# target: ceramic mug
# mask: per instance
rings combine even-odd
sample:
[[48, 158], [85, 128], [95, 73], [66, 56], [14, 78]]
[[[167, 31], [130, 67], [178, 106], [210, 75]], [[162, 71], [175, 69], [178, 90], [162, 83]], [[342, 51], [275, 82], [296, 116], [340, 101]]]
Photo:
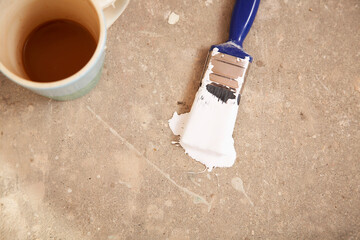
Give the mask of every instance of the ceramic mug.
[[[100, 78], [105, 56], [106, 33], [108, 28], [110, 27], [126, 8], [130, 0], [27, 0], [0, 0], [0, 70], [7, 78], [20, 85], [38, 94], [57, 100], [71, 100], [82, 96], [89, 92], [96, 85]], [[30, 81], [24, 70], [22, 62], [22, 47], [27, 37], [35, 27], [45, 22], [57, 19], [68, 19], [79, 23], [88, 29], [97, 41], [97, 47], [92, 57], [86, 65], [79, 71], [73, 75], [65, 79], [53, 82], [46, 82], [46, 83]]]

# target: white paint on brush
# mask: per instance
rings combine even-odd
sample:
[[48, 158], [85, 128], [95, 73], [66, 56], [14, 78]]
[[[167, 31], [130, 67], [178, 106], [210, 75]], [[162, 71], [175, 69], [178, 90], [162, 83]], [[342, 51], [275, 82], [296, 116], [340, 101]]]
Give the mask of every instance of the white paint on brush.
[[[169, 120], [169, 125], [171, 129], [172, 130], [174, 135], [183, 135], [184, 130], [185, 126], [185, 122], [186, 123], [188, 119], [189, 113], [187, 113], [179, 115], [177, 114], [179, 113], [175, 112], [171, 120]], [[176, 143], [178, 143], [177, 141]]]
[[214, 56], [220, 53], [218, 48], [214, 48], [211, 53], [212, 56]]
[[[197, 93], [190, 113], [179, 115], [175, 112], [173, 116], [169, 121], [169, 126], [175, 135], [180, 135], [180, 144], [188, 155], [197, 161], [205, 165], [210, 172], [215, 167], [231, 167], [234, 163], [236, 159], [236, 152], [234, 146], [234, 141], [232, 137], [238, 110], [237, 99], [230, 99], [225, 103], [220, 100], [206, 89], [206, 86], [211, 83], [210, 79], [210, 75], [214, 66], [210, 62], [202, 80], [202, 84]], [[236, 80], [239, 82], [239, 87], [236, 91], [236, 97], [240, 92], [244, 79], [241, 77]], [[218, 49], [214, 48], [210, 55], [214, 56], [220, 53]]]
[[202, 163], [211, 171], [215, 167], [230, 167], [235, 163], [236, 155], [232, 135], [238, 108], [235, 100], [233, 105], [229, 103], [231, 100], [228, 101], [228, 104], [224, 104], [207, 91], [205, 87], [201, 87], [199, 90], [190, 113], [183, 115], [174, 114], [174, 116], [170, 121], [170, 126], [175, 135], [181, 135], [180, 144], [189, 156]]

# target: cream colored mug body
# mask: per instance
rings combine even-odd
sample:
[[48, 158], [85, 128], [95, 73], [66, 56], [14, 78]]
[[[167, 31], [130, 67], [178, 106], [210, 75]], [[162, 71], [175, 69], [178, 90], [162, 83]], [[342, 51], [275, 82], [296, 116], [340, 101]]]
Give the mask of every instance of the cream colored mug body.
[[[0, 71], [10, 80], [38, 94], [57, 100], [71, 100], [82, 96], [89, 92], [99, 81], [105, 56], [106, 36], [107, 29], [110, 27], [126, 8], [130, 0], [0, 0]], [[30, 81], [24, 70], [22, 62], [22, 51], [23, 45], [27, 37], [34, 28], [45, 22], [57, 19], [68, 19], [79, 23], [88, 29], [97, 41], [97, 47], [94, 54], [87, 64], [79, 71], [73, 75], [65, 79], [53, 82], [43, 83]]]

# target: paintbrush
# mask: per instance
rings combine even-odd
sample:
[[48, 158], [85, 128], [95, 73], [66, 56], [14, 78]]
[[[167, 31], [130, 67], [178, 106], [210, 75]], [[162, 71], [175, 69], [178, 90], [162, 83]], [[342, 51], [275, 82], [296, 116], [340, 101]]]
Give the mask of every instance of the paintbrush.
[[[260, 0], [237, 0], [233, 12], [230, 29], [230, 37], [228, 42], [218, 45], [213, 45], [210, 49], [202, 78], [202, 83], [197, 93], [193, 104], [190, 113], [186, 115], [186, 121], [183, 128], [179, 133], [181, 136], [179, 143], [191, 157], [207, 166], [211, 170], [215, 167], [229, 167], [234, 164], [236, 157], [236, 153], [232, 136], [235, 124], [246, 72], [250, 62], [252, 62], [252, 57], [243, 50], [243, 42], [251, 27], [256, 15], [259, 6]], [[180, 121], [174, 118], [179, 115], [175, 114], [173, 118], [170, 122], [170, 127], [174, 130], [174, 125]]]

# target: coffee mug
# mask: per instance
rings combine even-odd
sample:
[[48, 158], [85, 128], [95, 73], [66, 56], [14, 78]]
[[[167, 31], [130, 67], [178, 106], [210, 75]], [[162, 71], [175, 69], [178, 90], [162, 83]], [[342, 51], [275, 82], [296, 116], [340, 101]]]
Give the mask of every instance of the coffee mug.
[[[105, 57], [106, 39], [106, 31], [110, 27], [126, 8], [130, 0], [26, 0], [0, 0], [0, 71], [10, 80], [38, 94], [57, 100], [64, 101], [78, 98], [86, 94], [95, 87], [99, 80]], [[27, 37], [37, 26], [46, 22], [57, 19], [67, 19], [78, 23], [86, 27], [95, 38], [97, 42], [97, 46], [93, 55], [87, 64], [79, 71], [70, 77], [54, 82], [38, 82], [30, 81], [23, 67], [22, 58], [22, 48]]]

